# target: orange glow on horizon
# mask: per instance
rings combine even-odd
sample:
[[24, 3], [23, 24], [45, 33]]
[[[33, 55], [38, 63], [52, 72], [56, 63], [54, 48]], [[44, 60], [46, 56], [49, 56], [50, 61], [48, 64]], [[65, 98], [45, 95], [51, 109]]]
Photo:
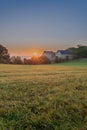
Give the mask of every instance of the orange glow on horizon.
[[52, 47], [48, 48], [44, 48], [36, 47], [35, 48], [31, 47], [32, 48], [26, 47], [18, 47], [20, 46], [16, 47], [18, 46], [14, 46], [12, 47], [8, 47], [9, 53], [11, 56], [30, 56], [28, 57], [37, 56], [38, 57], [42, 55], [43, 51], [47, 50], [51, 51], [49, 50], [53, 51], [57, 51], [59, 49], [57, 48], [50, 48]]
[[39, 56], [37, 57], [41, 56], [44, 50], [38, 49], [32, 49], [28, 48], [30, 49], [26, 48], [28, 49], [23, 48], [25, 49], [21, 48], [15, 49], [11, 48], [13, 49], [10, 48], [9, 50], [9, 54], [12, 56], [31, 56], [29, 57], [35, 56]]
[[33, 56], [38, 57], [38, 53], [36, 51], [35, 53], [34, 51]]

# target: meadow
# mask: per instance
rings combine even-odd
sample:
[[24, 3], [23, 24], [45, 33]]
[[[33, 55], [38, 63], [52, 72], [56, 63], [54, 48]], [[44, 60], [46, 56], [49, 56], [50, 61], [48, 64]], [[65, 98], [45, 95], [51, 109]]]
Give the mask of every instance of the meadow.
[[0, 130], [87, 130], [87, 62], [86, 64], [74, 63], [66, 63], [68, 64], [63, 63], [65, 64], [45, 65], [0, 65]]

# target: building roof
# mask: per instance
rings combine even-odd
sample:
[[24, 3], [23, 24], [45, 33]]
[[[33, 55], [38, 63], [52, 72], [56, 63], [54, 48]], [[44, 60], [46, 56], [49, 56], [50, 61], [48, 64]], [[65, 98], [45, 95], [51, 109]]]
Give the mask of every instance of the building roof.
[[59, 52], [64, 55], [65, 54], [71, 55], [70, 54], [72, 53], [68, 50], [58, 50], [57, 53]]
[[51, 51], [44, 51], [43, 54], [50, 54], [55, 55], [55, 52]]
[[51, 51], [44, 51], [44, 53], [52, 53], [53, 54], [55, 52]]

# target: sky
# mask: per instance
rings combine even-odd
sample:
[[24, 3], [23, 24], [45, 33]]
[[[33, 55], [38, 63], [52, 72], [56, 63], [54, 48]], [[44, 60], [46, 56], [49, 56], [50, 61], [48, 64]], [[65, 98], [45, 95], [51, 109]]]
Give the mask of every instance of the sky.
[[1, 44], [7, 47], [11, 55], [23, 55], [23, 56], [27, 55], [27, 56], [31, 55], [36, 52], [40, 54], [42, 51], [46, 50], [50, 50], [55, 51], [59, 49], [65, 49], [79, 44], [83, 45], [87, 45], [87, 0], [0, 0], [0, 44]]

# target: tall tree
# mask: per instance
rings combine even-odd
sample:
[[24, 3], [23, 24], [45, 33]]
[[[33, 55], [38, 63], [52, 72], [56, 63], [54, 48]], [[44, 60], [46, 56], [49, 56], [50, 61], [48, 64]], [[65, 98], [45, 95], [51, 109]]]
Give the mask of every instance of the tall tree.
[[9, 63], [10, 59], [10, 57], [8, 53], [8, 49], [2, 45], [0, 45], [0, 63]]

